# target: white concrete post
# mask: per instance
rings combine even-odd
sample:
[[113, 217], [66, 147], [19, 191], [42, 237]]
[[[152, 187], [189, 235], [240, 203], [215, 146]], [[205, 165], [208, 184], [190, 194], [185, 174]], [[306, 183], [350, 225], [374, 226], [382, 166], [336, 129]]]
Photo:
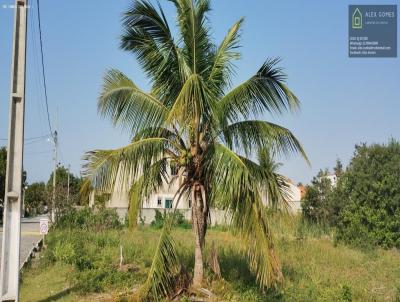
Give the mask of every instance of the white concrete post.
[[15, 0], [15, 6], [13, 52], [13, 57], [11, 73], [11, 93], [9, 119], [8, 139], [7, 166], [4, 204], [2, 250], [1, 257], [0, 288], [0, 301], [19, 301], [19, 263], [21, 208], [22, 198], [22, 180], [23, 158], [24, 128], [25, 82], [26, 44], [27, 16], [27, 0]]

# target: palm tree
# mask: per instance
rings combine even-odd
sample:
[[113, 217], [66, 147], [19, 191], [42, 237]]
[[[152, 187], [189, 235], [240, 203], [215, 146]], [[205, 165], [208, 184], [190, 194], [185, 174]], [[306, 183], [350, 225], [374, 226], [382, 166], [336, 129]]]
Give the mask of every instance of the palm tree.
[[[285, 155], [298, 152], [307, 158], [300, 144], [288, 129], [261, 119], [265, 113], [279, 114], [296, 111], [300, 102], [285, 84], [285, 74], [277, 65], [278, 59], [267, 59], [254, 76], [232, 89], [231, 81], [234, 70], [233, 62], [241, 56], [238, 51], [242, 19], [235, 23], [219, 45], [213, 44], [207, 17], [210, 7], [210, 0], [171, 0], [176, 9], [178, 35], [173, 35], [162, 9], [146, 1], [134, 1], [123, 17], [123, 34], [121, 38], [121, 48], [134, 54], [152, 84], [149, 92], [143, 91], [122, 72], [114, 69], [107, 71], [98, 104], [98, 110], [103, 117], [110, 118], [115, 126], [121, 127], [130, 133], [132, 140], [130, 144], [116, 150], [96, 150], [86, 154], [86, 175], [94, 187], [103, 190], [112, 188], [117, 181], [130, 188], [130, 222], [136, 223], [141, 201], [160, 188], [165, 181], [169, 182], [176, 181], [168, 175], [168, 165], [175, 166], [183, 180], [175, 197], [177, 203], [184, 196], [192, 198], [192, 222], [195, 241], [195, 261], [192, 286], [196, 288], [201, 286], [203, 278], [203, 262], [205, 239], [210, 208], [217, 207], [231, 213], [231, 229], [243, 243], [250, 267], [261, 286], [269, 286], [282, 278], [280, 267], [261, 197], [262, 187], [272, 181], [271, 176], [258, 161], [252, 159], [259, 151], [266, 148]], [[163, 229], [145, 287], [146, 291], [154, 295], [167, 294], [171, 283], [171, 268], [178, 264], [170, 231], [170, 224], [166, 223]]]

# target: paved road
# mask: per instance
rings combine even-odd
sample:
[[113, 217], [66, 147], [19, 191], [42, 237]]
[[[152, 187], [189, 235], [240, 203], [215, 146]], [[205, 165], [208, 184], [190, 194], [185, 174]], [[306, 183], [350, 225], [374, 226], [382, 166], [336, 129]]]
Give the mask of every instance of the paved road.
[[[29, 254], [32, 248], [42, 237], [39, 232], [39, 222], [40, 218], [48, 218], [45, 216], [39, 216], [32, 218], [22, 218], [21, 223], [22, 221], [21, 228], [21, 233], [20, 256], [20, 266], [21, 266]], [[3, 227], [1, 224], [0, 229], [1, 237], [3, 231]], [[2, 246], [2, 239], [0, 239], [0, 253]]]

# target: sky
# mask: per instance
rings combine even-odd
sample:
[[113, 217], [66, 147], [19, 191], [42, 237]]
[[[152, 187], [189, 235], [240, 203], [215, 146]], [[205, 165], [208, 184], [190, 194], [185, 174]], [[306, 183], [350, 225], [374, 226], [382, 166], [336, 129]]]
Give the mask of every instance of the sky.
[[[346, 165], [353, 155], [355, 143], [385, 143], [391, 138], [400, 139], [400, 58], [349, 58], [347, 46], [348, 40], [348, 5], [354, 3], [344, 0], [336, 1], [248, 0], [244, 1], [214, 0], [209, 18], [212, 26], [212, 35], [216, 43], [220, 42], [231, 25], [241, 17], [245, 18], [242, 34], [241, 46], [242, 58], [236, 64], [236, 75], [232, 85], [237, 85], [253, 75], [268, 57], [278, 57], [282, 58], [281, 64], [288, 76], [288, 85], [302, 103], [301, 111], [293, 115], [286, 114], [280, 117], [264, 116], [266, 120], [278, 123], [290, 129], [302, 143], [311, 162], [311, 167], [299, 156], [278, 159], [283, 165], [280, 172], [296, 182], [308, 183], [319, 169], [332, 168], [339, 157]], [[78, 175], [82, 168], [82, 156], [89, 150], [115, 148], [129, 143], [129, 135], [112, 126], [110, 121], [101, 118], [97, 113], [97, 101], [105, 69], [116, 68], [124, 72], [142, 88], [149, 89], [149, 83], [132, 54], [119, 50], [119, 37], [121, 33], [121, 15], [131, 2], [127, 0], [41, 0], [40, 5], [49, 108], [52, 127], [58, 130], [60, 143], [59, 162], [65, 166], [71, 165], [71, 171]], [[31, 7], [29, 12], [26, 96], [25, 143], [24, 167], [28, 174], [28, 182], [47, 181], [53, 165], [52, 143], [45, 139], [36, 141], [29, 138], [47, 135], [49, 131], [40, 72], [40, 60], [36, 1], [30, 1]], [[13, 21], [12, 0], [0, 0], [0, 145], [6, 145], [9, 103]], [[175, 22], [173, 6], [168, 1], [160, 0], [171, 26]], [[376, 1], [362, 0], [359, 4], [376, 4]], [[392, 0], [389, 4], [396, 4], [400, 2]]]

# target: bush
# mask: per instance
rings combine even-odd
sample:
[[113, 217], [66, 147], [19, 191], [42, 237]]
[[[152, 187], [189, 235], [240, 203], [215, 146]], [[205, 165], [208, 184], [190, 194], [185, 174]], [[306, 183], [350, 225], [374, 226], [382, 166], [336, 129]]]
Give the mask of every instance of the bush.
[[374, 145], [368, 146], [364, 144], [360, 146], [356, 146], [356, 151], [346, 171], [343, 175], [338, 184], [335, 196], [337, 202], [344, 204], [340, 211], [337, 226], [338, 229], [337, 238], [347, 243], [360, 246], [373, 245], [379, 245], [386, 248], [396, 247], [400, 249], [400, 184], [399, 180], [400, 170], [400, 143], [393, 140], [386, 145]]
[[328, 171], [323, 171], [321, 170], [316, 177], [314, 177], [311, 183], [307, 188], [304, 198], [302, 200], [302, 214], [305, 219], [309, 222], [316, 223], [320, 225], [326, 225], [330, 222], [331, 214], [330, 208], [330, 204], [329, 200], [332, 194], [333, 187], [331, 181], [324, 176], [328, 176]]
[[347, 285], [342, 285], [341, 288], [340, 299], [341, 297], [340, 301], [346, 302], [350, 302], [352, 301], [352, 297], [351, 288]]
[[165, 219], [166, 214], [165, 213], [163, 214], [158, 210], [156, 208], [155, 213], [155, 219], [151, 222], [150, 226], [157, 229], [161, 229], [163, 227]]
[[309, 222], [315, 223], [324, 229], [334, 226], [336, 233], [335, 240], [363, 248], [370, 248], [376, 246], [381, 246], [385, 248], [400, 247], [400, 184], [399, 180], [400, 170], [400, 143], [392, 139], [387, 145], [376, 144], [368, 146], [364, 144], [357, 146], [353, 157], [346, 170], [342, 173], [340, 161], [335, 171], [338, 178], [337, 187], [332, 187], [329, 180], [323, 177], [326, 172], [321, 171], [318, 176], [314, 178], [311, 185], [307, 187], [307, 191], [302, 203], [303, 217]]
[[120, 288], [129, 288], [132, 284], [132, 280], [131, 273], [127, 272], [122, 272], [112, 268], [97, 268], [94, 269], [82, 271], [75, 275], [74, 279], [72, 282], [76, 290], [81, 293], [98, 292], [103, 292], [107, 290], [107, 289], [111, 289], [117, 286]]
[[60, 241], [55, 244], [54, 251], [53, 250], [54, 258], [57, 262], [58, 261], [68, 264], [73, 264], [76, 262], [76, 258], [77, 254], [76, 255], [75, 249], [72, 243], [70, 242], [66, 242]]
[[123, 226], [119, 219], [119, 217], [115, 210], [116, 209], [110, 209], [104, 208], [94, 211], [90, 208], [86, 208], [79, 210], [73, 208], [64, 215], [57, 220], [56, 228], [61, 229], [72, 229], [89, 230], [100, 231], [108, 229], [119, 229]]
[[[136, 281], [139, 275], [131, 271], [121, 271], [118, 269], [120, 238], [121, 232], [110, 230], [95, 232], [82, 229], [62, 228], [57, 228], [46, 237], [46, 248], [42, 256], [41, 261], [45, 266], [57, 263], [69, 265], [74, 268], [69, 274], [68, 279], [75, 290], [81, 293], [98, 292], [102, 292], [116, 288], [129, 288]], [[137, 260], [137, 251], [132, 247], [124, 249], [124, 261], [132, 261]], [[90, 216], [80, 212], [76, 221], [73, 221], [74, 225], [90, 225], [87, 221]], [[109, 221], [108, 218], [99, 221]]]
[[[155, 219], [151, 222], [150, 226], [157, 229], [161, 229], [163, 226], [165, 221], [168, 216], [173, 215], [172, 213], [160, 213], [162, 212], [156, 209], [155, 212]], [[175, 213], [175, 215], [173, 225], [174, 227], [178, 227], [186, 229], [190, 229], [191, 227], [191, 223], [187, 220], [185, 218], [183, 214], [178, 209]]]

